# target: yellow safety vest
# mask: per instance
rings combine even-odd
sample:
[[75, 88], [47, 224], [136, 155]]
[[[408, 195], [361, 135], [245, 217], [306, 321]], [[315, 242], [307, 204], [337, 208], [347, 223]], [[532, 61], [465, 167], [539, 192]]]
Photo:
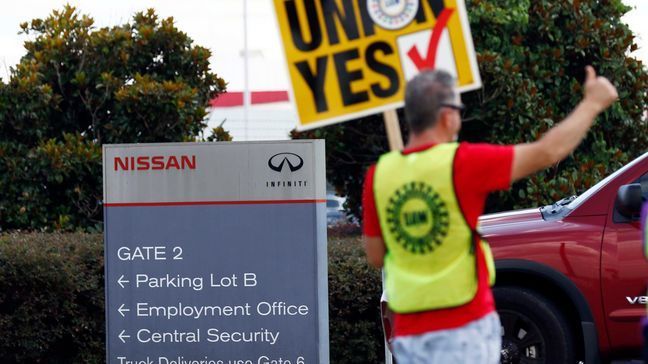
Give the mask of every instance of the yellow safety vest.
[[[474, 231], [469, 226], [460, 208], [454, 188], [453, 177], [453, 160], [458, 147], [457, 142], [437, 145], [424, 151], [404, 155], [396, 150], [380, 157], [375, 170], [373, 190], [382, 233], [387, 249], [384, 261], [386, 290], [390, 308], [397, 313], [408, 313], [460, 306], [471, 301], [477, 292], [478, 286]], [[489, 270], [490, 282], [494, 283], [494, 273], [492, 257], [488, 245], [482, 241], [481, 245]]]

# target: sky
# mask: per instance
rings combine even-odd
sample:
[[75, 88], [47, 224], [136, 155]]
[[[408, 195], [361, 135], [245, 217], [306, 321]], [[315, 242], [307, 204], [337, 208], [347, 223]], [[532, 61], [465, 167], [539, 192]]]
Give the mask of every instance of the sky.
[[[209, 48], [212, 52], [212, 70], [229, 82], [228, 89], [232, 91], [242, 90], [244, 85], [243, 60], [242, 56], [243, 44], [243, 0], [86, 0], [31, 0], [9, 1], [3, 0], [0, 15], [0, 77], [7, 79], [8, 68], [18, 63], [20, 58], [24, 53], [23, 42], [27, 39], [27, 35], [18, 35], [20, 23], [35, 18], [46, 17], [54, 8], [60, 8], [68, 3], [77, 7], [80, 11], [93, 17], [98, 27], [115, 25], [129, 21], [134, 13], [150, 8], [156, 9], [158, 15], [164, 18], [173, 16], [179, 29], [185, 32], [199, 45]], [[288, 90], [288, 78], [273, 8], [272, 0], [248, 0], [248, 46], [250, 50], [250, 85], [253, 90]]]
[[[27, 0], [13, 1], [3, 0], [0, 15], [0, 76], [6, 80], [11, 66], [17, 64], [24, 51], [22, 44], [28, 36], [18, 34], [20, 23], [34, 18], [45, 17], [55, 8], [60, 8], [67, 3], [76, 6], [80, 11], [93, 17], [97, 26], [110, 26], [128, 21], [135, 12], [153, 7], [161, 17], [173, 16], [179, 29], [187, 33], [196, 43], [212, 50], [212, 70], [228, 82], [228, 91], [243, 91], [244, 83], [244, 73], [242, 53], [243, 47], [243, 0], [55, 0]], [[248, 0], [248, 40], [250, 52], [249, 70], [250, 86], [252, 90], [287, 90], [289, 86], [287, 72], [282, 51], [278, 27], [275, 19], [272, 0]], [[640, 49], [631, 54], [648, 64], [648, 0], [624, 0], [625, 3], [634, 7], [624, 18], [637, 35]]]

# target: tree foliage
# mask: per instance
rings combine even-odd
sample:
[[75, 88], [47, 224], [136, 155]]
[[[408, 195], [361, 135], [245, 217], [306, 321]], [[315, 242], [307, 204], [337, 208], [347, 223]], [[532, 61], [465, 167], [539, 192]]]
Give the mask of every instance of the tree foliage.
[[[461, 139], [474, 142], [481, 141], [504, 144], [525, 142], [535, 140], [569, 113], [582, 97], [581, 84], [584, 78], [584, 67], [590, 64], [615, 84], [619, 92], [620, 100], [598, 118], [591, 132], [573, 155], [555, 166], [516, 183], [511, 190], [492, 196], [486, 209], [493, 211], [547, 204], [560, 198], [582, 192], [602, 178], [645, 151], [648, 145], [648, 122], [644, 114], [648, 101], [648, 74], [644, 65], [627, 54], [637, 48], [632, 33], [620, 17], [630, 9], [619, 0], [598, 1], [594, 0], [551, 1], [547, 0], [468, 0], [466, 2], [484, 88], [463, 95], [463, 101], [467, 106]], [[347, 207], [358, 216], [360, 210], [361, 188], [364, 170], [388, 149], [381, 115], [304, 133], [293, 133], [294, 138], [324, 138], [327, 142], [327, 177], [341, 193], [348, 195]], [[401, 120], [402, 129], [407, 133], [405, 126]]]
[[78, 13], [74, 7], [67, 6], [43, 19], [37, 19], [21, 24], [22, 32], [29, 38], [25, 43], [26, 53], [11, 73], [8, 83], [0, 82], [0, 229], [31, 228], [50, 228], [69, 229], [96, 226], [102, 219], [101, 145], [107, 143], [171, 142], [196, 140], [205, 128], [206, 109], [210, 100], [225, 89], [225, 82], [209, 69], [210, 50], [193, 44], [193, 40], [175, 26], [173, 18], [159, 19], [153, 10], [137, 13], [127, 24], [97, 29], [92, 18]]

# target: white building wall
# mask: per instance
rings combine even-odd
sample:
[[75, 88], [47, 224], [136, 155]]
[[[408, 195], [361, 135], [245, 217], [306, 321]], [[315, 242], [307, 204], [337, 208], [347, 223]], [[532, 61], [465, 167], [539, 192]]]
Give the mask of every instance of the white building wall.
[[248, 117], [248, 124], [247, 139], [245, 131], [244, 110], [243, 106], [231, 107], [217, 107], [210, 110], [207, 133], [206, 135], [210, 134], [212, 128], [216, 127], [225, 119], [223, 126], [225, 130], [229, 131], [232, 136], [234, 141], [275, 140], [285, 140], [289, 139], [289, 133], [297, 124], [297, 116], [295, 110], [290, 102], [279, 102], [277, 103], [257, 104], [249, 106]]

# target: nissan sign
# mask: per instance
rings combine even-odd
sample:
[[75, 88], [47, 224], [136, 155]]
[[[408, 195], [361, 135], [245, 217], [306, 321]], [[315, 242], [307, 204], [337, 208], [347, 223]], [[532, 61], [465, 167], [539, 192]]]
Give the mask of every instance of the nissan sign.
[[187, 364], [328, 363], [328, 313], [324, 141], [292, 141], [288, 142], [196, 143], [104, 146], [105, 268], [107, 331], [107, 363]]

